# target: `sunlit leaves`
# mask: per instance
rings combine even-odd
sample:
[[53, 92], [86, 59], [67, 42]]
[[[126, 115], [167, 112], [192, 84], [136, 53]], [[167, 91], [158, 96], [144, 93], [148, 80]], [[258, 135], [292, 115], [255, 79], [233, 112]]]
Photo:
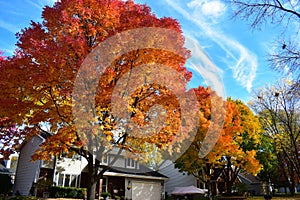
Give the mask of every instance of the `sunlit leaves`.
[[[203, 139], [207, 133], [207, 129], [211, 124], [211, 99], [217, 95], [209, 90], [202, 87], [200, 87], [195, 90], [200, 105], [201, 125], [198, 129], [197, 135], [194, 141], [186, 153], [179, 158], [176, 162], [176, 167], [183, 171], [187, 171], [188, 173], [192, 174], [205, 183], [215, 176], [214, 169], [232, 170], [232, 177], [223, 177], [231, 186], [236, 178], [236, 174], [241, 170], [245, 171], [249, 173], [256, 174], [261, 170], [261, 165], [256, 157], [257, 147], [260, 143], [260, 135], [261, 129], [258, 119], [245, 104], [238, 100], [229, 99], [225, 102], [226, 106], [226, 114], [224, 124], [218, 140], [216, 144], [209, 154], [208, 154], [203, 158], [198, 158], [198, 152], [201, 147]], [[224, 176], [229, 173], [224, 173]]]

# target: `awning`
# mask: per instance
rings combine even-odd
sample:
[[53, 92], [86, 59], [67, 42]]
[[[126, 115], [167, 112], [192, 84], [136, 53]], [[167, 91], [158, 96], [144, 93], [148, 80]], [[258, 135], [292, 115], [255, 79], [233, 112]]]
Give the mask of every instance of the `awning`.
[[208, 192], [208, 190], [206, 189], [201, 189], [194, 186], [187, 186], [183, 187], [175, 187], [171, 194], [174, 195], [178, 195], [193, 194], [204, 194]]

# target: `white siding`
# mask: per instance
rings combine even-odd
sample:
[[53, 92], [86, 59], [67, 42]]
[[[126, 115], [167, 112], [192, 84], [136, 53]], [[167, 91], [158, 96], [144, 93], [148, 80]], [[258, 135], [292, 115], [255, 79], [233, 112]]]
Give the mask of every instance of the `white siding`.
[[26, 143], [24, 145], [21, 150], [18, 161], [18, 166], [16, 172], [15, 182], [14, 189], [14, 195], [17, 191], [18, 192], [22, 195], [26, 195], [25, 196], [29, 195], [30, 190], [32, 185], [32, 183], [37, 181], [36, 178], [37, 178], [39, 174], [39, 170], [41, 162], [39, 161], [31, 162], [31, 157], [39, 147], [39, 146], [43, 141], [42, 137], [36, 136], [30, 140]]
[[87, 161], [86, 159], [82, 157], [81, 159], [77, 159], [67, 158], [57, 159], [56, 166], [56, 171], [57, 173], [68, 174], [74, 174], [79, 175], [83, 169], [87, 166]]
[[197, 187], [197, 181], [195, 177], [191, 175], [187, 175], [187, 173], [185, 173], [179, 172], [179, 170], [175, 168], [173, 162], [169, 160], [166, 160], [161, 164], [159, 168], [159, 172], [168, 177], [169, 179], [165, 184], [165, 190], [169, 196], [174, 189], [176, 187], [186, 186], [190, 186], [193, 185]]

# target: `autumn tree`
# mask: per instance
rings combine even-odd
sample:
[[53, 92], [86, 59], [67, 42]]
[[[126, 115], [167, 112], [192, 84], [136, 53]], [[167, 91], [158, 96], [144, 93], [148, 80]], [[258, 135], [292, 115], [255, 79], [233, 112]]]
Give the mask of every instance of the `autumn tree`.
[[[14, 122], [7, 117], [3, 116], [5, 115], [0, 115], [0, 160], [8, 160], [10, 155], [17, 152], [16, 151], [18, 146], [22, 141], [24, 132], [18, 128]], [[6, 79], [5, 78], [5, 72], [3, 68], [1, 67], [0, 69], [0, 80]], [[0, 50], [0, 65], [1, 66], [3, 65], [6, 61], [2, 54]], [[5, 82], [0, 81], [0, 87], [2, 88], [6, 86]], [[7, 101], [6, 100], [5, 104], [9, 104], [11, 102]], [[2, 100], [3, 102], [3, 97]]]
[[293, 84], [290, 81], [284, 80], [274, 85], [267, 86], [257, 91], [256, 92], [251, 101], [251, 106], [255, 112], [259, 114], [266, 135], [264, 136], [270, 138], [275, 149], [280, 168], [280, 172], [283, 174], [290, 189], [291, 194], [295, 194], [295, 186], [299, 180], [299, 165], [300, 158], [299, 151], [300, 142], [299, 135], [299, 94], [296, 92], [291, 92], [291, 88]]
[[297, 80], [295, 86], [299, 85], [300, 75], [299, 67], [300, 63], [299, 42], [299, 26], [300, 14], [299, 10], [300, 2], [298, 1], [288, 0], [284, 1], [278, 0], [249, 0], [245, 1], [235, 0], [230, 0], [233, 6], [234, 12], [234, 17], [242, 19], [249, 22], [252, 29], [260, 29], [264, 24], [276, 25], [276, 28], [281, 28], [281, 31], [277, 38], [274, 42], [274, 52], [270, 52], [269, 59], [272, 68], [277, 70], [285, 74], [294, 76], [293, 77]]
[[[248, 106], [247, 106], [240, 100], [232, 100], [230, 97], [227, 101], [233, 103], [235, 108], [236, 108], [237, 112], [232, 115], [232, 122], [236, 118], [240, 118], [240, 130], [236, 132], [233, 136], [233, 147], [227, 155], [226, 153], [223, 159], [226, 164], [226, 166], [222, 173], [222, 177], [225, 179], [226, 193], [231, 193], [232, 187], [237, 178], [238, 174], [241, 172], [252, 173], [250, 174], [256, 175], [260, 171], [262, 167], [257, 157], [258, 148], [261, 142], [261, 127], [257, 116], [255, 116]], [[230, 128], [226, 131], [232, 132], [233, 128]]]
[[[84, 157], [88, 162], [89, 183], [88, 188], [88, 200], [94, 199], [96, 183], [111, 166], [115, 159], [107, 166], [101, 165], [101, 159], [103, 155], [115, 147], [137, 154], [149, 151], [148, 147], [167, 148], [166, 151], [173, 150], [172, 145], [167, 145], [175, 140], [178, 146], [183, 138], [188, 138], [190, 130], [190, 124], [197, 118], [190, 114], [183, 113], [182, 103], [191, 109], [196, 105], [191, 95], [186, 95], [185, 85], [191, 79], [191, 74], [184, 66], [186, 60], [189, 56], [189, 51], [183, 47], [183, 38], [179, 23], [175, 20], [170, 18], [157, 18], [150, 10], [149, 6], [136, 4], [132, 1], [110, 0], [63, 0], [55, 3], [53, 7], [45, 6], [42, 15], [43, 23], [31, 22], [30, 26], [17, 34], [17, 49], [14, 55], [0, 65], [2, 73], [0, 111], [1, 115], [8, 118], [18, 126], [24, 127], [24, 135], [27, 139], [46, 130], [42, 127], [49, 127], [49, 136], [39, 150], [32, 158], [48, 160], [63, 153], [69, 155], [76, 153]], [[187, 115], [186, 124], [179, 123]], [[167, 29], [171, 34], [161, 36], [160, 32], [167, 33]], [[156, 123], [151, 123], [152, 119], [156, 119]], [[95, 68], [86, 70], [91, 66]], [[97, 87], [93, 90], [95, 83]]]
[[207, 129], [210, 123], [210, 119], [211, 99], [218, 98], [215, 93], [208, 89], [201, 87], [194, 90], [199, 102], [201, 117], [203, 117], [207, 120], [201, 120], [201, 122], [207, 122], [201, 124], [198, 129], [197, 134], [194, 141], [188, 150], [178, 159], [177, 158], [175, 166], [181, 170], [193, 175], [207, 186], [209, 190], [213, 189], [211, 185], [212, 181], [216, 181], [218, 177], [222, 175], [225, 183], [226, 192], [230, 194], [234, 182], [236, 179], [239, 172], [244, 171], [255, 174], [260, 170], [261, 166], [256, 158], [256, 151], [255, 147], [259, 139], [259, 131], [260, 127], [257, 119], [253, 114], [248, 107], [244, 105], [241, 101], [228, 99], [225, 104], [226, 112], [223, 129], [220, 134], [217, 142], [212, 150], [205, 157], [201, 158], [197, 157], [203, 139], [207, 133]]

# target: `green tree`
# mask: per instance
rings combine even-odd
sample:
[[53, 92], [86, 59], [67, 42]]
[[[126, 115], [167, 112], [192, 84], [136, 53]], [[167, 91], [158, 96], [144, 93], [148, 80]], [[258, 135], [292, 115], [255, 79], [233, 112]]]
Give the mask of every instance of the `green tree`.
[[291, 88], [294, 84], [289, 81], [283, 80], [274, 85], [267, 86], [255, 92], [250, 104], [254, 111], [259, 114], [262, 125], [264, 128], [266, 136], [264, 137], [269, 137], [277, 156], [277, 160], [281, 169], [279, 170], [283, 174], [290, 189], [291, 194], [295, 195], [295, 186], [299, 179], [300, 172], [299, 170], [300, 163], [299, 144], [300, 140], [299, 133], [299, 93], [295, 91], [291, 93]]

